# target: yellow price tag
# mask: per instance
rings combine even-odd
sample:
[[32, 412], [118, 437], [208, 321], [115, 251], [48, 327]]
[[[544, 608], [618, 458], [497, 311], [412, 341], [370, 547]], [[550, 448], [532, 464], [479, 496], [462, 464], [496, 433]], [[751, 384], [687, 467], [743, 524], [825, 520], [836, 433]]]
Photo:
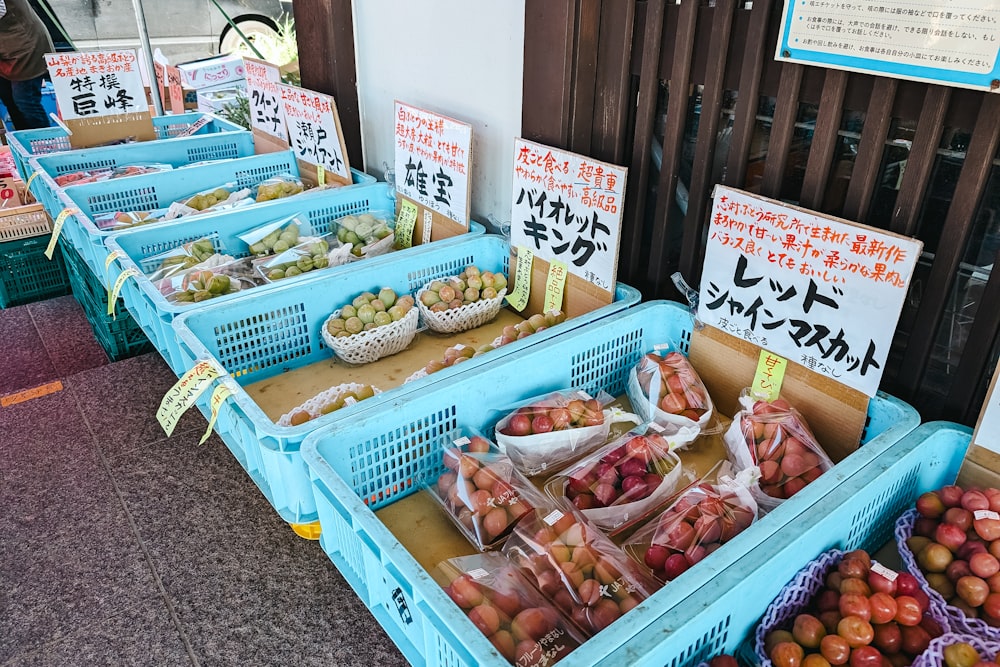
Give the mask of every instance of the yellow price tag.
[[113, 286], [109, 291], [108, 297], [107, 314], [112, 316], [116, 320], [115, 305], [122, 287], [126, 279], [132, 276], [138, 276], [142, 274], [134, 267], [129, 267], [123, 271], [117, 278]]
[[412, 247], [412, 237], [418, 213], [418, 208], [414, 203], [408, 200], [404, 200], [395, 226], [395, 246], [400, 249]]
[[211, 396], [210, 401], [211, 413], [209, 423], [206, 431], [200, 440], [199, 445], [204, 444], [211, 434], [218, 416], [221, 405], [226, 399], [232, 395], [232, 390], [226, 386], [221, 384], [216, 387]]
[[522, 311], [527, 306], [530, 295], [533, 258], [533, 254], [530, 249], [524, 246], [517, 246], [516, 251], [515, 281], [512, 293], [505, 297], [509, 304], [518, 311]]
[[36, 170], [36, 171], [32, 173], [25, 185], [25, 190], [29, 190], [31, 185], [33, 181], [41, 172], [40, 170]]
[[317, 176], [317, 180], [318, 186], [324, 186], [326, 183], [325, 172], [325, 168], [321, 165], [316, 165]]
[[545, 296], [543, 312], [546, 313], [562, 309], [564, 290], [568, 269], [565, 263], [557, 259], [551, 259], [545, 289]]
[[109, 254], [105, 261], [105, 271], [106, 275], [112, 263], [117, 259], [125, 257], [125, 253], [120, 250], [115, 250]]
[[210, 385], [213, 380], [221, 375], [220, 370], [213, 364], [204, 360], [199, 362], [181, 377], [175, 385], [169, 390], [162, 400], [156, 415], [157, 419], [169, 437], [183, 413], [193, 405], [197, 399]]
[[73, 208], [66, 208], [59, 214], [54, 222], [50, 240], [44, 253], [47, 259], [51, 260], [62, 228], [67, 218], [78, 211]]
[[762, 348], [752, 386], [752, 395], [763, 397], [769, 402], [778, 398], [787, 365], [787, 360]]

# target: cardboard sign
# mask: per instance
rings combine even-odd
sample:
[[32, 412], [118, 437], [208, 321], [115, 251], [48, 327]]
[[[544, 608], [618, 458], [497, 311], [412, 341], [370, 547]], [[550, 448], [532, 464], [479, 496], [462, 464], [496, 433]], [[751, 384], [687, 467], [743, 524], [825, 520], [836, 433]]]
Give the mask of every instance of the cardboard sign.
[[[415, 203], [422, 209], [432, 211], [430, 218], [432, 226], [442, 226], [441, 233], [430, 236], [435, 239], [467, 231], [469, 226], [470, 204], [470, 174], [472, 151], [472, 128], [470, 124], [408, 105], [396, 100], [395, 105], [394, 151], [395, 187], [399, 194]], [[427, 235], [422, 229], [417, 232], [422, 238]]]
[[8, 209], [22, 205], [24, 203], [20, 195], [18, 185], [21, 181], [13, 177], [0, 177], [0, 208]]
[[61, 117], [64, 121], [68, 120], [142, 112], [148, 110], [147, 99], [140, 72], [138, 57], [135, 50], [118, 50], [91, 52], [72, 52], [45, 54], [46, 62], [54, 88]]
[[922, 245], [920, 241], [823, 215], [730, 188], [716, 188], [699, 296], [698, 316], [703, 322], [743, 339], [871, 396], [877, 391], [895, 328]]
[[166, 66], [169, 99], [171, 111], [176, 114], [184, 113], [184, 95], [182, 79], [179, 69], [174, 66]]
[[1000, 365], [994, 372], [982, 409], [973, 434], [972, 443], [1000, 455], [1000, 394], [996, 391]]
[[160, 91], [161, 101], [163, 101], [167, 83], [166, 78], [165, 65], [162, 63], [154, 59], [154, 72], [158, 90]]
[[996, 27], [1000, 21], [1000, 0], [979, 0], [969, 3], [955, 3], [948, 0], [922, 0], [918, 3], [875, 4], [858, 0], [794, 2], [785, 0], [781, 31], [777, 45], [776, 59], [799, 63], [996, 92], [999, 88], [994, 84], [1000, 77], [1000, 44]]
[[251, 129], [255, 137], [256, 153], [273, 152], [289, 149], [289, 139], [284, 105], [282, 101], [280, 88], [281, 81], [279, 68], [269, 63], [244, 57], [244, 66], [246, 77], [247, 94], [250, 110]]
[[349, 185], [352, 181], [346, 148], [335, 103], [332, 97], [301, 88], [278, 84], [286, 117], [290, 144], [298, 161], [307, 165], [303, 176], [313, 175], [311, 186], [319, 183], [315, 176], [315, 168], [318, 164], [324, 168], [327, 182]]
[[548, 272], [548, 263], [555, 259], [563, 262], [568, 270], [568, 291], [566, 295], [566, 313], [571, 316], [571, 300], [580, 289], [590, 294], [597, 306], [611, 303], [615, 289], [627, 169], [521, 139], [515, 139], [511, 224], [511, 247], [523, 246], [531, 250], [535, 258], [535, 272], [541, 275], [533, 281], [541, 289], [532, 288], [532, 302], [537, 297], [541, 306]]

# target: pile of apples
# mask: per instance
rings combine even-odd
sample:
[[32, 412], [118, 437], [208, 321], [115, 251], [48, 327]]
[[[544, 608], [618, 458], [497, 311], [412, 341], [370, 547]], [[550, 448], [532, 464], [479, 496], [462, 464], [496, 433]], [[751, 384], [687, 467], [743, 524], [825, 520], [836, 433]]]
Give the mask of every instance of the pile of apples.
[[[483, 547], [493, 545], [534, 507], [525, 499], [524, 487], [518, 489], [510, 483], [518, 474], [507, 457], [490, 457], [491, 443], [481, 436], [472, 436], [466, 447], [448, 450], [444, 456], [444, 463], [448, 470], [439, 476], [435, 485], [435, 491], [456, 520], [470, 532]], [[524, 484], [531, 485], [525, 479]]]
[[665, 475], [677, 464], [676, 458], [669, 456], [669, 445], [663, 437], [655, 433], [644, 435], [633, 435], [622, 444], [609, 450], [595, 460], [571, 472], [564, 486], [565, 495], [577, 509], [584, 510], [608, 507], [624, 503], [640, 501], [650, 496], [661, 484]]
[[947, 485], [938, 490], [922, 494], [916, 501], [917, 517], [914, 522], [913, 535], [906, 543], [930, 586], [950, 604], [965, 613], [967, 617], [978, 618], [992, 627], [1000, 627], [1000, 513], [1000, 490], [994, 488], [964, 490], [958, 485]]
[[[684, 492], [674, 504], [661, 514], [655, 525], [653, 534], [641, 559], [659, 580], [668, 582], [676, 578], [751, 525], [755, 519], [755, 511], [738, 498], [734, 492], [709, 484], [699, 484]], [[644, 541], [638, 533], [634, 542], [639, 543]]]
[[820, 476], [831, 465], [801, 418], [783, 398], [771, 402], [757, 401], [753, 406], [751, 415], [744, 415], [741, 419], [741, 430], [761, 473], [760, 489], [769, 496], [781, 499], [790, 498]]
[[657, 408], [669, 414], [679, 415], [697, 421], [708, 411], [707, 393], [701, 380], [685, 356], [678, 352], [672, 352], [661, 358], [657, 353], [650, 353], [645, 356], [645, 362], [638, 372], [639, 383], [646, 396], [651, 396], [654, 370], [658, 370], [661, 384], [657, 390]]
[[931, 640], [942, 634], [942, 627], [927, 613], [930, 601], [915, 577], [907, 573], [896, 573], [882, 566], [873, 568], [870, 556], [863, 549], [846, 553], [836, 567], [826, 575], [825, 586], [813, 599], [806, 610], [795, 617], [792, 627], [772, 630], [765, 637], [764, 649], [776, 667], [817, 667], [848, 664], [852, 667], [879, 667], [911, 664], [916, 656], [926, 650]]
[[525, 436], [582, 427], [598, 426], [604, 423], [604, 416], [601, 404], [595, 399], [572, 399], [563, 406], [555, 406], [545, 403], [521, 407], [510, 416], [507, 424], [500, 431], [503, 435], [514, 436]]
[[509, 586], [483, 585], [466, 572], [457, 577], [444, 589], [449, 596], [507, 660], [520, 667], [529, 667], [550, 665], [567, 655], [579, 646], [577, 634], [559, 612], [551, 605], [538, 605], [538, 601], [530, 593], [532, 586], [514, 571], [509, 573]]

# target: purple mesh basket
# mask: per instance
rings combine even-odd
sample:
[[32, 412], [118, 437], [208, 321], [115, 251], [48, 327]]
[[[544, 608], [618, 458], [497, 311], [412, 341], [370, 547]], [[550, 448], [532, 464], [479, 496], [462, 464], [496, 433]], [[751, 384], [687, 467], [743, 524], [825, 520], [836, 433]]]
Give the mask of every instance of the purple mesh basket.
[[899, 553], [906, 570], [916, 578], [931, 600], [931, 608], [947, 620], [947, 627], [956, 632], [976, 636], [991, 642], [1000, 642], [1000, 628], [994, 628], [978, 618], [968, 617], [962, 610], [947, 603], [941, 595], [929, 585], [912, 552], [907, 545], [907, 540], [911, 537], [915, 520], [918, 515], [916, 509], [910, 509], [903, 513], [897, 520], [894, 531]]
[[1000, 643], [994, 642], [975, 635], [956, 632], [949, 632], [932, 640], [924, 653], [917, 657], [910, 667], [943, 667], [945, 664], [943, 651], [946, 647], [959, 642], [966, 642], [973, 646], [979, 653], [982, 660], [993, 662], [1000, 653]]

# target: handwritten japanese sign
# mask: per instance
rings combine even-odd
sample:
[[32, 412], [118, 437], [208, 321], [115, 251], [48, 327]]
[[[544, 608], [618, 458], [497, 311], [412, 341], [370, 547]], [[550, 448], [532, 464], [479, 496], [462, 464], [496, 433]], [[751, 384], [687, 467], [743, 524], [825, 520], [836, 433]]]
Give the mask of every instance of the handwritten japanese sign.
[[184, 94], [181, 76], [178, 68], [173, 66], [167, 66], [166, 69], [169, 99], [171, 111], [176, 114], [184, 113]]
[[1000, 393], [996, 389], [1000, 373], [1000, 364], [995, 370], [972, 439], [973, 444], [981, 446], [1000, 454]]
[[396, 189], [402, 195], [466, 227], [469, 225], [469, 175], [472, 145], [472, 127], [468, 124], [395, 101], [394, 153]]
[[528, 246], [534, 255], [548, 261], [559, 260], [565, 263], [569, 271], [606, 291], [613, 292], [615, 283], [627, 169], [517, 138], [515, 144], [511, 244]]
[[65, 52], [45, 55], [47, 67], [55, 90], [57, 101], [63, 120], [84, 119], [93, 117], [142, 112], [148, 111], [147, 99], [140, 71], [138, 58], [135, 50], [117, 50], [93, 52]]
[[274, 137], [287, 144], [289, 138], [286, 126], [285, 110], [279, 87], [281, 83], [279, 68], [269, 63], [249, 58], [244, 58], [251, 127]]
[[786, 0], [776, 59], [984, 90], [1000, 90], [992, 84], [1000, 77], [1000, 0], [978, 0], [964, 3], [947, 0], [912, 0], [882, 4], [859, 0]]
[[698, 315], [704, 322], [803, 365], [871, 396], [876, 392], [902, 305], [923, 244], [918, 241], [816, 214], [730, 188], [718, 187], [715, 195], [700, 291]]
[[286, 118], [290, 145], [298, 160], [323, 167], [328, 173], [328, 178], [337, 175], [340, 181], [349, 184], [352, 178], [335, 103], [332, 97], [297, 87], [278, 84]]

